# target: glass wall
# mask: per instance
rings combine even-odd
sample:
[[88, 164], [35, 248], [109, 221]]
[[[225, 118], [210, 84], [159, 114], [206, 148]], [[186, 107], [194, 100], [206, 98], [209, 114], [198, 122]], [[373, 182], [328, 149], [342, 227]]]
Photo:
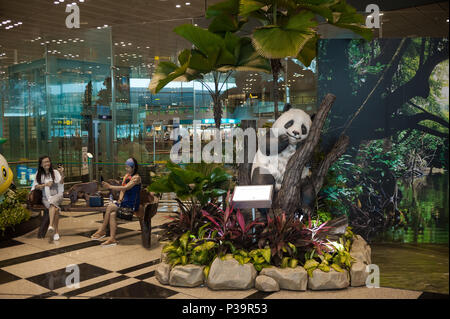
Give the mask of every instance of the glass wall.
[[[123, 172], [123, 162], [133, 155], [144, 168], [167, 160], [173, 143], [169, 138], [175, 121], [193, 133], [193, 120], [201, 120], [201, 131], [214, 127], [213, 102], [206, 85], [212, 87], [214, 82], [212, 75], [206, 76], [202, 85], [199, 81], [170, 83], [157, 94], [152, 94], [148, 88], [155, 66], [161, 61], [176, 61], [178, 52], [189, 47], [188, 43], [172, 31], [177, 25], [188, 23], [200, 25], [206, 24], [205, 19], [182, 19], [174, 21], [164, 21], [88, 29], [75, 29], [34, 39], [30, 45], [34, 46], [39, 54], [2, 69], [1, 92], [1, 108], [0, 135], [8, 139], [0, 150], [10, 163], [15, 175], [15, 184], [25, 186], [31, 183], [33, 169], [37, 168], [37, 159], [43, 155], [50, 155], [54, 164], [62, 163], [65, 168], [68, 182], [88, 181], [87, 152], [93, 156], [93, 178], [118, 178]], [[252, 72], [234, 72], [226, 79], [223, 74], [220, 81], [223, 112], [222, 121], [223, 129], [238, 126], [241, 120], [255, 120], [260, 127], [267, 121], [273, 121], [274, 112], [271, 74]], [[315, 62], [307, 69], [295, 59], [283, 60], [284, 69], [279, 80], [279, 110], [287, 102], [310, 113], [316, 109], [316, 73]]]

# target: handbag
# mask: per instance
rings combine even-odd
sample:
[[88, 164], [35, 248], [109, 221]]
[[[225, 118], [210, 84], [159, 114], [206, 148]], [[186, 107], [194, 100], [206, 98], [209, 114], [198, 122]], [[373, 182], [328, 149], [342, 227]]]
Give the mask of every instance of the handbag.
[[95, 196], [89, 196], [89, 207], [103, 207], [104, 205], [104, 201], [102, 196], [97, 196], [93, 195]]
[[42, 205], [42, 191], [37, 189], [35, 189], [31, 191], [29, 195], [28, 200], [29, 205]]
[[130, 221], [132, 220], [134, 213], [134, 208], [124, 207], [119, 207], [117, 212], [116, 214], [118, 218]]

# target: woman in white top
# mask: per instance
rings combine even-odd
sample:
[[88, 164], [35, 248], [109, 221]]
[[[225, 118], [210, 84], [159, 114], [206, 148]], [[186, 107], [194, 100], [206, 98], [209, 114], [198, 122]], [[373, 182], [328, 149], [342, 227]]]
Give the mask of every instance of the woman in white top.
[[48, 232], [50, 241], [61, 239], [58, 232], [59, 213], [61, 209], [60, 206], [63, 200], [64, 184], [63, 168], [61, 167], [56, 170], [52, 167], [51, 159], [47, 156], [39, 157], [39, 164], [38, 171], [31, 190], [37, 189], [42, 190], [42, 200], [43, 204], [49, 211], [49, 225]]

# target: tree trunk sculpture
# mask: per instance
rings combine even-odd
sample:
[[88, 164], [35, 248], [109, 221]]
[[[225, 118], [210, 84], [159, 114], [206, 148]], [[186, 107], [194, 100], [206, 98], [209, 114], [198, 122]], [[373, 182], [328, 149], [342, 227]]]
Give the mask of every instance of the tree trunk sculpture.
[[305, 213], [311, 214], [315, 203], [315, 199], [323, 184], [324, 180], [329, 168], [345, 151], [349, 143], [349, 139], [346, 135], [341, 135], [321, 162], [316, 165], [312, 165], [312, 174], [305, 179], [301, 178], [303, 170], [306, 164], [310, 163], [315, 149], [319, 141], [324, 123], [336, 97], [331, 94], [327, 94], [323, 100], [311, 126], [310, 132], [303, 146], [299, 148], [293, 156], [289, 159], [281, 188], [274, 198], [274, 203], [272, 208], [279, 208], [287, 214], [293, 214], [301, 210]]

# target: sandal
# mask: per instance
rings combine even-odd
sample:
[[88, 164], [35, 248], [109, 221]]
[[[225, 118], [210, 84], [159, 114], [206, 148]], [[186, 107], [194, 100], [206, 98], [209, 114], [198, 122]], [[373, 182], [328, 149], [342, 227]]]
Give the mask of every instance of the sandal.
[[114, 240], [108, 239], [108, 240], [102, 243], [101, 246], [104, 247], [116, 246], [118, 243], [118, 242]]
[[103, 235], [100, 233], [96, 233], [98, 232], [94, 233], [91, 237], [90, 236], [91, 240], [99, 240], [107, 236], [105, 235], [107, 234], [103, 234]]

